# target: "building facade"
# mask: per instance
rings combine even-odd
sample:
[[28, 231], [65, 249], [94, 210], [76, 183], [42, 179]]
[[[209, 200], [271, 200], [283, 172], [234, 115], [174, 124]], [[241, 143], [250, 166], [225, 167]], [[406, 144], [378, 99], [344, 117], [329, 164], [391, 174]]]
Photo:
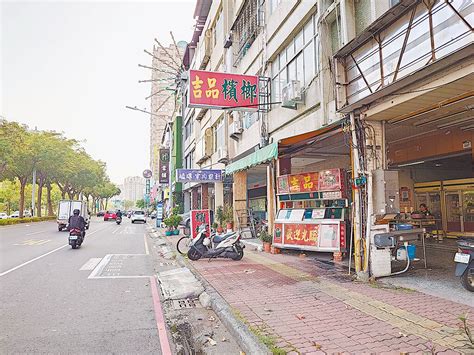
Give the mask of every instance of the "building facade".
[[[280, 1], [237, 0], [232, 1], [197, 1], [195, 13], [196, 29], [184, 55], [185, 69], [192, 69], [261, 76], [259, 89], [265, 103], [255, 111], [195, 108], [186, 106], [188, 92], [183, 91], [183, 164], [185, 168], [224, 169], [227, 177], [222, 183], [185, 183], [185, 209], [214, 208], [229, 203], [234, 207], [234, 222], [241, 227], [248, 225], [248, 208], [268, 219], [271, 232], [287, 228], [279, 211], [303, 210], [313, 208], [338, 210], [337, 216], [329, 214], [324, 217], [341, 221], [333, 234], [324, 232], [328, 226], [321, 224], [309, 250], [333, 251], [336, 259], [349, 252], [345, 232], [351, 230], [355, 238], [354, 251], [357, 271], [369, 272], [371, 230], [379, 218], [390, 212], [416, 210], [420, 202], [432, 201], [432, 208], [438, 210], [443, 232], [471, 233], [473, 194], [469, 179], [473, 177], [472, 158], [472, 55], [472, 4], [466, 1], [354, 0]], [[284, 183], [297, 183], [298, 178], [310, 178], [309, 172], [315, 172], [321, 186], [335, 178], [334, 170], [345, 184], [340, 184], [339, 191], [311, 191], [307, 194], [286, 193]], [[446, 191], [432, 197], [424, 184], [439, 180], [448, 182], [430, 188]], [[300, 247], [290, 234], [296, 231], [289, 229], [287, 240], [275, 243], [287, 247]], [[444, 172], [428, 170], [425, 161], [444, 160], [430, 165], [447, 166]], [[448, 137], [443, 150], [429, 142]], [[377, 182], [394, 181], [392, 189], [377, 187]], [[302, 181], [299, 191], [307, 191], [313, 181]], [[415, 171], [405, 166], [413, 163], [424, 165]], [[448, 162], [459, 165], [450, 169]]]
[[139, 200], [144, 198], [145, 190], [145, 182], [144, 178], [137, 176], [132, 177], [128, 177], [124, 179], [124, 183], [121, 186], [121, 190], [120, 199], [135, 202]]

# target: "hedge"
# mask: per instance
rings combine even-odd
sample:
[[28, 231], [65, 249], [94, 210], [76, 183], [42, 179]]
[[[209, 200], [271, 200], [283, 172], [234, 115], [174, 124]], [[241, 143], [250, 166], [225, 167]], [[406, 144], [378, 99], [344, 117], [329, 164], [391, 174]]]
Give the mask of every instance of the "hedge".
[[0, 226], [5, 225], [10, 225], [24, 223], [38, 222], [51, 220], [55, 220], [57, 216], [47, 216], [45, 217], [32, 217], [18, 218], [14, 218], [0, 219]]

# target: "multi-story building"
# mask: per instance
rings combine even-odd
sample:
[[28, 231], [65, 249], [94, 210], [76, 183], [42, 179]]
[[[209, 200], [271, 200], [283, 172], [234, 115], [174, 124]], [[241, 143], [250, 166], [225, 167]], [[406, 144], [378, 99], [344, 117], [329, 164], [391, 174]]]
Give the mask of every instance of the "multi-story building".
[[154, 45], [153, 52], [152, 67], [158, 70], [152, 70], [152, 81], [150, 97], [150, 107], [152, 115], [150, 115], [150, 168], [155, 178], [159, 173], [159, 150], [162, 146], [163, 134], [167, 123], [170, 122], [172, 116], [175, 111], [176, 106], [174, 90], [176, 75], [179, 70], [182, 60], [184, 50], [183, 46], [175, 46], [172, 44], [164, 49]]
[[121, 190], [120, 199], [135, 202], [140, 199], [144, 199], [145, 189], [145, 182], [144, 178], [137, 176], [132, 177], [128, 177], [124, 179], [124, 183], [121, 186]]
[[[326, 0], [304, 1], [268, 0], [198, 1], [195, 9], [196, 29], [184, 57], [185, 68], [261, 76], [260, 93], [271, 93], [270, 103], [256, 111], [220, 110], [187, 107], [183, 99], [183, 159], [185, 167], [224, 169], [232, 185], [226, 189], [226, 179], [221, 183], [185, 183], [185, 208], [215, 208], [227, 202], [233, 203], [235, 222], [245, 224], [245, 210], [250, 207], [267, 217], [272, 231], [278, 208], [285, 206], [304, 208], [333, 204], [340, 207], [337, 201], [304, 196], [293, 196], [295, 202], [285, 203], [286, 196], [277, 196], [279, 177], [289, 174], [327, 171], [336, 168], [349, 173], [345, 178], [353, 178], [358, 188], [346, 191], [345, 227], [354, 229], [356, 264], [358, 270], [368, 271], [371, 227], [377, 218], [389, 211], [417, 209], [419, 202], [427, 202], [443, 216], [442, 230], [472, 233], [474, 192], [468, 180], [458, 180], [473, 177], [472, 118], [473, 94], [472, 78], [473, 4], [465, 1], [371, 0]], [[388, 180], [387, 169], [398, 170], [393, 187], [380, 189], [373, 186], [380, 170]], [[336, 238], [341, 247], [335, 254], [338, 259], [347, 248], [342, 231], [336, 235], [322, 233], [313, 242], [321, 243], [324, 238]], [[439, 180], [449, 181], [435, 186], [431, 195], [424, 183]], [[353, 198], [353, 211], [347, 208], [351, 194]], [[432, 142], [443, 142], [443, 148]]]

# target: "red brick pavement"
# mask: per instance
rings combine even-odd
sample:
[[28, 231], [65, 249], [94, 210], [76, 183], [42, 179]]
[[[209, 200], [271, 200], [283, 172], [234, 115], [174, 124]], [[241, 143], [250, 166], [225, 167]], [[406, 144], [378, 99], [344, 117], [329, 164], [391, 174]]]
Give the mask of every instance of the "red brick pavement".
[[[329, 270], [309, 259], [301, 259], [291, 255], [279, 255], [263, 254], [246, 251], [247, 256], [239, 262], [223, 259], [209, 261], [203, 260], [192, 263], [195, 268], [222, 296], [229, 304], [237, 315], [253, 329], [271, 336], [275, 339], [275, 345], [291, 353], [309, 354], [342, 352], [361, 353], [396, 353], [405, 352], [416, 353], [436, 351], [438, 353], [456, 353], [460, 352], [445, 348], [429, 338], [415, 335], [402, 330], [389, 321], [384, 321], [362, 311], [326, 293], [323, 286], [318, 285], [318, 280], [323, 280], [346, 290], [356, 292], [366, 297], [367, 301], [379, 301], [458, 330], [459, 323], [458, 316], [468, 311], [473, 314], [474, 308], [448, 301], [418, 292], [396, 289], [374, 287], [368, 284], [353, 282], [340, 271]], [[287, 276], [255, 260], [252, 255], [262, 255], [270, 260], [310, 274], [316, 278], [305, 280]]]

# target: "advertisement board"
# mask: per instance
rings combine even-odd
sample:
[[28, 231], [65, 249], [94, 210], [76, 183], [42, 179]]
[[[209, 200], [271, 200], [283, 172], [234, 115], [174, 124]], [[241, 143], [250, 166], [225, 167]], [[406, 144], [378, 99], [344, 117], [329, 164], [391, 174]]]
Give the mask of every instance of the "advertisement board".
[[207, 224], [207, 231], [209, 236], [210, 234], [210, 211], [208, 210], [191, 210], [191, 216], [190, 220], [191, 234], [192, 238], [194, 238], [198, 235], [199, 227], [203, 224]]
[[284, 232], [284, 244], [295, 245], [300, 245], [311, 246], [318, 247], [319, 233], [320, 224], [283, 224]]
[[201, 169], [176, 169], [176, 182], [209, 182], [222, 181], [223, 177], [223, 170]]
[[233, 74], [198, 70], [190, 70], [189, 79], [189, 107], [201, 107], [221, 109], [226, 109], [231, 108], [244, 110], [247, 109], [258, 109], [259, 99], [259, 81], [258, 76]]
[[162, 148], [164, 149], [160, 149], [159, 154], [159, 180], [158, 178], [159, 183], [164, 184], [168, 184], [169, 182], [169, 171], [170, 153], [168, 148]]

